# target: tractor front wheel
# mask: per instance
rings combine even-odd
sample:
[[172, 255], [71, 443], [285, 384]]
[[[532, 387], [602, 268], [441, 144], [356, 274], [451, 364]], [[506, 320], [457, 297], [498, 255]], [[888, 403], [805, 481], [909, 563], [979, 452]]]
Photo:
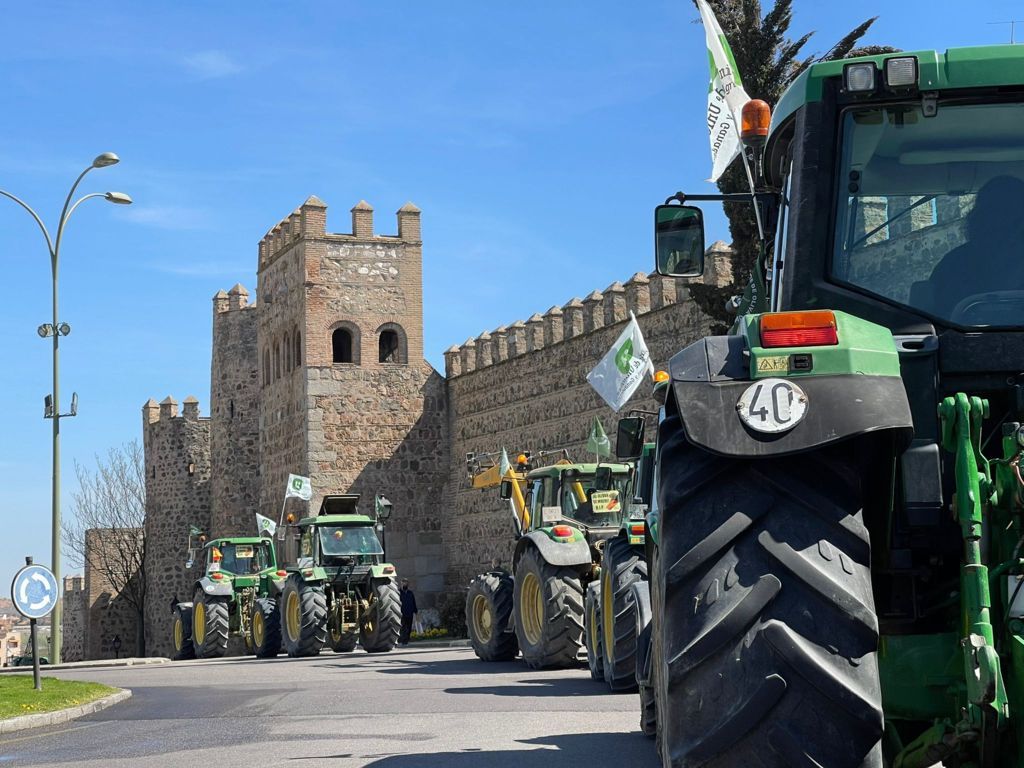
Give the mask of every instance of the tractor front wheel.
[[604, 657], [602, 645], [601, 616], [601, 590], [602, 586], [600, 580], [595, 580], [588, 585], [585, 600], [585, 640], [589, 669], [592, 679], [600, 682], [605, 680], [604, 667]]
[[883, 475], [867, 462], [882, 453], [860, 439], [790, 456], [734, 459], [713, 455], [689, 444], [678, 415], [671, 415], [660, 423], [658, 477], [660, 534], [652, 562], [652, 627], [659, 748], [664, 766], [827, 766], [831, 768], [880, 768], [883, 719], [877, 661], [878, 630], [871, 585], [869, 536], [862, 509], [875, 481], [887, 490]]
[[172, 634], [174, 651], [173, 660], [195, 659], [195, 651], [192, 641], [192, 604], [178, 604], [173, 611]]
[[480, 574], [471, 581], [467, 592], [466, 609], [466, 618], [469, 637], [475, 654], [483, 661], [508, 661], [514, 659], [518, 651], [517, 638], [511, 629], [514, 595], [513, 579], [508, 573], [496, 571]]
[[327, 606], [323, 587], [305, 582], [298, 575], [293, 575], [288, 578], [279, 601], [280, 621], [283, 629], [282, 636], [284, 647], [289, 657], [317, 656], [326, 642]]
[[612, 691], [636, 691], [636, 641], [637, 637], [635, 607], [630, 595], [633, 585], [647, 579], [647, 565], [638, 548], [631, 546], [625, 538], [617, 537], [607, 542], [603, 554], [601, 574], [601, 629], [605, 680]]
[[554, 566], [546, 562], [535, 547], [530, 546], [523, 551], [516, 566], [515, 578], [516, 634], [524, 659], [531, 668], [568, 667], [578, 666], [584, 638], [584, 593], [580, 575], [575, 568]]
[[401, 600], [398, 587], [394, 581], [389, 579], [373, 586], [367, 610], [360, 629], [360, 642], [364, 650], [369, 653], [389, 652], [397, 643], [401, 626]]
[[208, 596], [202, 588], [198, 588], [194, 595], [192, 615], [192, 638], [194, 653], [197, 658], [218, 658], [224, 656], [227, 650], [229, 629], [229, 608], [227, 599], [217, 596]]
[[271, 598], [257, 598], [253, 606], [250, 619], [251, 636], [250, 641], [251, 648], [257, 658], [272, 658], [277, 656], [281, 649], [282, 643], [282, 637], [280, 617], [275, 600]]

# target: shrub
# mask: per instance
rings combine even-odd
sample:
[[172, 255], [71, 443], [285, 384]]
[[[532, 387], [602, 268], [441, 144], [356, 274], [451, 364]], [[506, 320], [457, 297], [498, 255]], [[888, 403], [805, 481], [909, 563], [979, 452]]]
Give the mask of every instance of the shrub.
[[460, 592], [449, 592], [441, 597], [437, 604], [441, 627], [447, 632], [448, 636], [455, 638], [464, 638], [468, 636], [465, 612], [465, 595]]

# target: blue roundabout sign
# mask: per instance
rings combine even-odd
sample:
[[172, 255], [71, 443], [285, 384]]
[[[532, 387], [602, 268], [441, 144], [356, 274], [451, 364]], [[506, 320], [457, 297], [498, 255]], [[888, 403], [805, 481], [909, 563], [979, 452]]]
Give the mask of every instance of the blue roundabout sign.
[[59, 595], [58, 583], [53, 573], [45, 566], [33, 564], [24, 567], [16, 574], [12, 583], [12, 598], [16, 608], [25, 618], [40, 619], [50, 614], [56, 606]]

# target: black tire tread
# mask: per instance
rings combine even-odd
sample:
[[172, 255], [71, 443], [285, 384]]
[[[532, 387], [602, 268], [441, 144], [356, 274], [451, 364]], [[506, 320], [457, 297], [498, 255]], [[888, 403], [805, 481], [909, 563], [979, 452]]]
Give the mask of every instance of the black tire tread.
[[[636, 691], [636, 648], [637, 634], [635, 605], [630, 595], [633, 585], [647, 579], [647, 564], [639, 549], [629, 544], [625, 538], [620, 536], [606, 541], [602, 561], [602, 584], [610, 584], [613, 591], [612, 605], [614, 614], [612, 618], [613, 646], [609, 647], [602, 641], [604, 678], [612, 692]], [[608, 619], [602, 615], [602, 622]]]
[[[278, 620], [282, 629], [282, 637], [283, 645], [289, 657], [308, 657], [318, 655], [326, 643], [327, 635], [327, 605], [325, 591], [322, 585], [308, 583], [293, 575], [287, 581], [279, 602]], [[284, 630], [286, 620], [283, 614], [287, 600], [287, 596], [292, 589], [299, 592], [301, 618], [300, 635], [297, 641], [293, 641]]]
[[[506, 631], [512, 626], [514, 602], [514, 584], [511, 574], [501, 571], [493, 571], [480, 574], [471, 581], [467, 591], [466, 608], [466, 620], [468, 633], [472, 648], [479, 659], [490, 662], [511, 661], [518, 653], [518, 641], [514, 631]], [[472, 613], [472, 605], [477, 595], [482, 595], [488, 600], [493, 620], [491, 638], [486, 644], [475, 634]]]
[[199, 645], [196, 641], [194, 627], [192, 634], [193, 645], [196, 658], [207, 659], [223, 657], [227, 651], [229, 631], [229, 604], [227, 598], [221, 597], [207, 596], [200, 587], [195, 593], [193, 604], [203, 603], [205, 611], [205, 631], [203, 644]]
[[[583, 583], [577, 570], [569, 567], [558, 567], [544, 561], [539, 551], [532, 546], [525, 549], [518, 560], [516, 568], [516, 629], [520, 650], [526, 663], [533, 669], [578, 667], [580, 663], [580, 653], [584, 646], [584, 596]], [[521, 582], [520, 575], [525, 569], [532, 569], [538, 574], [542, 587], [542, 595], [545, 602], [542, 636], [536, 647], [531, 647], [524, 635], [520, 618], [519, 593]]]
[[382, 653], [391, 651], [397, 643], [401, 627], [401, 598], [398, 586], [393, 579], [372, 586], [374, 601], [369, 610], [373, 615], [373, 631], [368, 632], [364, 623], [360, 629], [360, 642], [364, 650], [369, 653]]
[[189, 660], [195, 658], [195, 651], [192, 639], [192, 607], [179, 605], [173, 610], [172, 633], [172, 644], [173, 642], [173, 630], [174, 622], [181, 621], [183, 630], [183, 642], [181, 649], [176, 649], [173, 655], [173, 660]]
[[653, 654], [659, 746], [664, 766], [721, 768], [736, 765], [880, 768], [882, 713], [876, 654], [878, 631], [870, 580], [870, 544], [863, 519], [865, 489], [860, 462], [870, 453], [849, 442], [790, 457], [739, 460], [713, 456], [687, 443], [678, 415], [667, 417], [660, 426], [659, 504], [661, 512], [661, 535], [652, 566]]
[[253, 610], [261, 613], [264, 625], [264, 641], [261, 647], [253, 643], [253, 652], [257, 658], [274, 658], [280, 653], [282, 645], [282, 638], [280, 616], [275, 599], [267, 597], [255, 599]]
[[588, 585], [585, 596], [585, 641], [589, 670], [592, 679], [599, 682], [604, 682], [604, 660], [601, 609], [601, 580], [594, 580]]

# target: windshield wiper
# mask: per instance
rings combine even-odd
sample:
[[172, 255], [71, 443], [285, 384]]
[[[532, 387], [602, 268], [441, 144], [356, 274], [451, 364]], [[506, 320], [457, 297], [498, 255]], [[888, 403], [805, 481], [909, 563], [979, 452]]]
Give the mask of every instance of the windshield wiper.
[[919, 207], [936, 199], [938, 195], [931, 195], [922, 198], [885, 221], [854, 242], [849, 246], [848, 251], [851, 251], [874, 235], [875, 234], [911, 211]]

